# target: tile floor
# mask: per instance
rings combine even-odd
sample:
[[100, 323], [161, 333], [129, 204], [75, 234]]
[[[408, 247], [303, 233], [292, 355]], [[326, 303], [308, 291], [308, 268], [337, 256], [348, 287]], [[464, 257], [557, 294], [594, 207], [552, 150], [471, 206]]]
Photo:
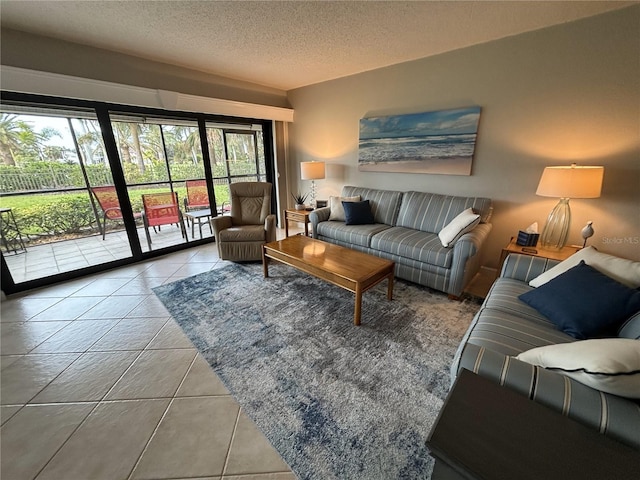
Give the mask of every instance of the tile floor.
[[198, 479], [290, 480], [296, 477], [236, 402], [151, 291], [152, 287], [225, 265], [218, 257], [214, 243], [161, 257], [154, 260], [10, 297], [2, 301], [0, 330], [1, 478], [5, 480]]

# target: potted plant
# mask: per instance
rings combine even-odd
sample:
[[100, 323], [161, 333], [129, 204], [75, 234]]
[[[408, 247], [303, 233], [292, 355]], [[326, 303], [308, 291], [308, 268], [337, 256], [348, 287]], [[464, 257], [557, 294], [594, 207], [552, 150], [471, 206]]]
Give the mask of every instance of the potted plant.
[[303, 210], [306, 208], [304, 203], [306, 200], [308, 196], [308, 194], [303, 195], [299, 193], [295, 194], [291, 194], [295, 202], [295, 209], [298, 210]]

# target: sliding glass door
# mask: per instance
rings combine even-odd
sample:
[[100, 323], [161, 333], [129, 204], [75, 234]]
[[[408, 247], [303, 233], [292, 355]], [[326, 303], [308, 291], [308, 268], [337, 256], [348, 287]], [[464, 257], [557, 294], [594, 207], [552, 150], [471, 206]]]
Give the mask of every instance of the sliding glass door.
[[120, 265], [213, 239], [209, 219], [230, 212], [229, 184], [233, 182], [271, 180], [273, 157], [264, 153], [272, 151], [270, 122], [226, 118], [222, 121], [210, 115], [172, 112], [83, 101], [1, 92], [0, 122], [0, 248], [2, 255], [2, 289], [9, 293], [97, 271], [104, 265]]
[[200, 137], [197, 122], [162, 119], [146, 119], [113, 115], [112, 125], [121, 164], [127, 187], [127, 193], [136, 217], [140, 220], [138, 239], [143, 252], [174, 246], [200, 238], [211, 237], [211, 230], [208, 223], [211, 213], [207, 192]]
[[[98, 123], [94, 113], [85, 111], [50, 110], [31, 108], [10, 108], [3, 105], [0, 109], [0, 206], [2, 210], [2, 252], [14, 282], [18, 283], [110, 262], [132, 256], [128, 239], [116, 236], [103, 240], [99, 234], [105, 226], [105, 209], [91, 191], [94, 186], [109, 185], [113, 183]], [[113, 206], [107, 228], [123, 230], [117, 210]]]

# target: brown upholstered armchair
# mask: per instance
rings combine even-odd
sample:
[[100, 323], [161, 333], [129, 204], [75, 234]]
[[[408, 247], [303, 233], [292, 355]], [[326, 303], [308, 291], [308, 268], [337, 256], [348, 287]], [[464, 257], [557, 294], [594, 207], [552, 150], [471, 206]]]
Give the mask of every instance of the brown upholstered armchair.
[[272, 184], [265, 182], [241, 182], [230, 184], [231, 202], [231, 216], [219, 216], [212, 218], [211, 223], [220, 258], [226, 260], [241, 261], [262, 260], [262, 245], [276, 240], [276, 216], [271, 213], [271, 200]]

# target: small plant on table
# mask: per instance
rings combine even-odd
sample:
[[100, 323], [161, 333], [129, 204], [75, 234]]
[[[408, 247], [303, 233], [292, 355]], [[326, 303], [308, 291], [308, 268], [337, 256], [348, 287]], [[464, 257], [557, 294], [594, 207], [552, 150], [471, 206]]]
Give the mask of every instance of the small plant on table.
[[301, 210], [305, 209], [305, 204], [303, 203], [307, 200], [308, 194], [303, 195], [299, 193], [295, 194], [291, 194], [295, 202], [295, 206], [296, 210]]

